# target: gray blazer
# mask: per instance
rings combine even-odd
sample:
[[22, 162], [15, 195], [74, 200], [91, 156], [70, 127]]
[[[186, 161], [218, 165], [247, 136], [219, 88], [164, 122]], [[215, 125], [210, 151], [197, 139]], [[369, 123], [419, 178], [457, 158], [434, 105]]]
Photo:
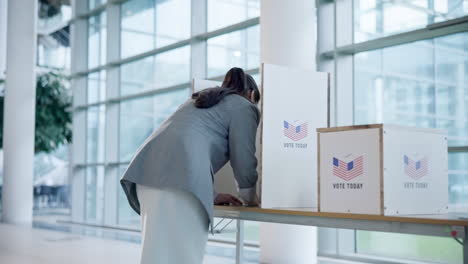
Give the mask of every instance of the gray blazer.
[[136, 212], [140, 214], [140, 208], [136, 190], [136, 184], [161, 188], [169, 187], [185, 190], [194, 194], [204, 206], [211, 223], [213, 216], [213, 188], [214, 174], [230, 160], [242, 199], [246, 202], [252, 202], [255, 196], [255, 188], [258, 176], [256, 169], [257, 165], [257, 160], [255, 156], [255, 145], [256, 131], [259, 123], [260, 115], [258, 108], [244, 97], [237, 95], [228, 95], [223, 100], [213, 107], [205, 109], [196, 108], [191, 100], [187, 101], [154, 132], [140, 147], [120, 181], [131, 206]]

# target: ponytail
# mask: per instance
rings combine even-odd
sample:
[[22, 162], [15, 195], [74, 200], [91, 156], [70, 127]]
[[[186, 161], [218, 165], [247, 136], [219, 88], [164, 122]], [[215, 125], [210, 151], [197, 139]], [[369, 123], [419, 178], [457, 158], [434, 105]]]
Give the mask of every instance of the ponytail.
[[237, 94], [246, 97], [248, 97], [250, 89], [246, 83], [246, 75], [242, 69], [234, 67], [228, 71], [221, 86], [222, 87], [209, 88], [193, 94], [192, 98], [196, 107], [201, 108], [209, 108], [219, 103], [222, 99], [228, 95], [233, 94]]
[[234, 94], [234, 92], [228, 90], [221, 87], [213, 87], [215, 88], [211, 88], [205, 89], [199, 92], [192, 94], [192, 99], [194, 99], [194, 103], [197, 108], [209, 108], [215, 105], [221, 101], [224, 97], [230, 94]]

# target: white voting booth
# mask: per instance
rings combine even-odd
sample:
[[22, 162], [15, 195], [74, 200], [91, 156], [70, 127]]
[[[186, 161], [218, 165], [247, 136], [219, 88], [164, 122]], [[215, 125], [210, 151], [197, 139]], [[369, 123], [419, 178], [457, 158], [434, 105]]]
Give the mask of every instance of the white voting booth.
[[[268, 64], [262, 64], [262, 101], [260, 106], [262, 110], [262, 119], [257, 136], [257, 155], [259, 159], [260, 181], [258, 185], [258, 192], [261, 196], [261, 208], [274, 208], [299, 207], [317, 209], [317, 139], [315, 129], [328, 126], [329, 114], [329, 74]], [[231, 167], [229, 163], [215, 175], [215, 188], [217, 192], [237, 194], [237, 188]], [[221, 83], [215, 81], [194, 79], [192, 85], [193, 91], [198, 91], [220, 85]]]
[[319, 156], [319, 180], [320, 212], [327, 212], [388, 215], [419, 214], [438, 214], [447, 212], [448, 198], [448, 168], [447, 135], [445, 131], [434, 129], [415, 128], [387, 125], [365, 125], [359, 126], [328, 128], [318, 129], [319, 144], [318, 148]]
[[261, 208], [304, 208], [317, 209], [318, 196], [317, 191], [317, 143], [316, 128], [328, 126], [329, 114], [329, 74], [307, 70], [268, 64], [262, 64], [262, 71], [262, 120], [261, 187]]

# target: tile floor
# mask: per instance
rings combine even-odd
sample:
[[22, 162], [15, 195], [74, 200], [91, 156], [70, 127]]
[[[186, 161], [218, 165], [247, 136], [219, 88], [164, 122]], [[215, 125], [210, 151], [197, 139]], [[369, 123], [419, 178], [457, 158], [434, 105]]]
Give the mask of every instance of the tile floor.
[[[0, 224], [0, 264], [7, 264], [75, 264], [111, 263], [115, 264], [124, 263], [138, 263], [140, 245], [130, 234], [121, 234], [125, 239], [118, 239], [108, 235], [102, 235], [107, 231], [101, 231], [100, 235], [94, 232], [94, 234], [79, 232], [63, 229], [49, 230], [36, 223], [36, 228], [17, 226], [5, 224]], [[234, 248], [229, 245], [221, 245], [209, 243], [206, 254], [204, 264], [233, 264], [234, 260], [233, 256]], [[244, 262], [247, 264], [259, 263], [256, 261], [251, 262], [251, 258], [255, 258], [255, 253], [249, 252], [254, 257], [249, 257], [250, 261]]]

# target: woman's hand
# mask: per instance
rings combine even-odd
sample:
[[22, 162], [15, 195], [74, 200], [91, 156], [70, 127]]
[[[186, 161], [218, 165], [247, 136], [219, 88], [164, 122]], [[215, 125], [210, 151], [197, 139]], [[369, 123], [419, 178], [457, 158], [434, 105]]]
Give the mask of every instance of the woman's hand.
[[257, 207], [261, 204], [260, 203], [258, 196], [255, 196], [255, 199], [249, 202], [246, 202], [244, 205], [248, 207]]
[[220, 193], [219, 193], [214, 200], [214, 205], [223, 205], [242, 206], [243, 204], [241, 200], [240, 200], [236, 197], [230, 194]]

